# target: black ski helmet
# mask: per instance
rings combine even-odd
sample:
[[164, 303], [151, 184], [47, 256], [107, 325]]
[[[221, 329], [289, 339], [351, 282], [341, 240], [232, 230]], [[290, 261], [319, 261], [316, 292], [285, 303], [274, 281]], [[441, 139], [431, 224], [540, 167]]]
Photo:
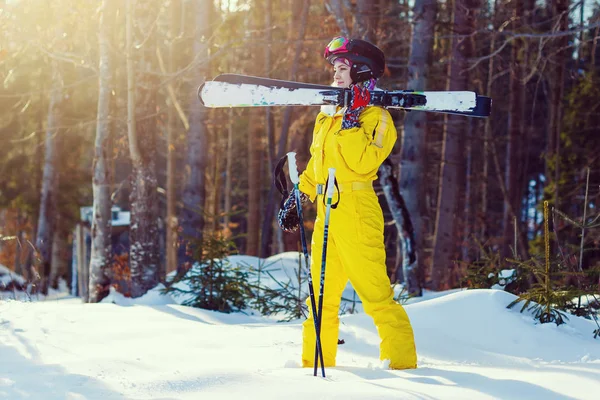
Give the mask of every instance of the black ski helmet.
[[333, 64], [335, 60], [340, 57], [345, 58], [352, 62], [350, 74], [354, 83], [366, 81], [373, 78], [376, 79], [383, 75], [385, 67], [385, 57], [383, 52], [377, 47], [369, 42], [359, 39], [349, 39], [340, 36], [333, 39], [325, 48], [324, 57], [327, 61]]

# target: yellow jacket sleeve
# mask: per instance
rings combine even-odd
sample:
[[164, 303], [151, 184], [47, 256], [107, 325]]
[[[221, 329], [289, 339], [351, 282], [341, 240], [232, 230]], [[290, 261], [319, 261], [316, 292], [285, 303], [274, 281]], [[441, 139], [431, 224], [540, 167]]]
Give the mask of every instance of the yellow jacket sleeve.
[[299, 187], [300, 191], [304, 193], [309, 196], [310, 200], [314, 202], [316, 195], [316, 184], [317, 184], [315, 179], [314, 172], [313, 158], [311, 157], [304, 172], [300, 176]]
[[367, 174], [378, 168], [391, 152], [397, 139], [397, 132], [390, 114], [387, 110], [379, 107], [368, 107], [360, 114], [359, 119], [360, 127], [342, 130], [336, 133], [337, 140], [340, 152], [344, 160], [350, 169], [360, 174]]
[[316, 187], [317, 183], [315, 175], [314, 160], [313, 161], [314, 141], [315, 135], [319, 130], [325, 118], [324, 118], [321, 113], [317, 116], [313, 132], [313, 138], [311, 142], [310, 151], [311, 156], [307, 164], [305, 171], [300, 175], [299, 180], [299, 187], [300, 191], [308, 195], [311, 201], [314, 202], [316, 195]]

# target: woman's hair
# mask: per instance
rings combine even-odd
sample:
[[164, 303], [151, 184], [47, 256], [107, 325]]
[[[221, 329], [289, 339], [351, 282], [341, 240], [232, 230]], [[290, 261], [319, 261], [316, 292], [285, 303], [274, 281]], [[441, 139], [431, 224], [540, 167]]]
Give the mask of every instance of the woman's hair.
[[372, 78], [362, 82], [359, 82], [358, 85], [360, 85], [369, 90], [371, 90], [375, 89], [377, 83], [377, 79], [373, 78]]

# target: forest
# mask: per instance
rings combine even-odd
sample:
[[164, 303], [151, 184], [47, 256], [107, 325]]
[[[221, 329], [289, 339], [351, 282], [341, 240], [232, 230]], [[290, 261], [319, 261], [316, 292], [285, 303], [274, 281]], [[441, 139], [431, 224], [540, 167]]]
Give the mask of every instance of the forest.
[[[600, 4], [587, 0], [370, 0], [147, 0], [55, 1], [40, 0], [0, 0], [0, 224], [0, 264], [26, 280], [0, 289], [46, 293], [62, 279], [87, 302], [98, 302], [108, 295], [110, 286], [129, 297], [140, 297], [159, 283], [184, 276], [194, 263], [215, 256], [210, 252], [226, 241], [227, 253], [265, 258], [279, 253], [300, 251], [298, 235], [283, 233], [275, 222], [281, 199], [273, 184], [273, 167], [289, 150], [297, 153], [300, 172], [306, 167], [317, 108], [304, 106], [211, 109], [202, 107], [197, 96], [198, 86], [224, 72], [328, 85], [333, 77], [331, 65], [322, 58], [325, 45], [335, 36], [361, 38], [377, 45], [386, 54], [386, 70], [378, 85], [384, 89], [467, 90], [493, 98], [491, 117], [479, 118], [390, 109], [399, 137], [374, 186], [384, 212], [388, 275], [414, 297], [427, 290], [504, 285], [515, 294], [561, 291], [573, 295], [598, 292], [600, 285], [600, 109], [599, 68]], [[391, 211], [389, 188], [401, 195], [404, 211], [402, 221]], [[316, 208], [310, 203], [304, 207], [307, 235], [311, 235]]]

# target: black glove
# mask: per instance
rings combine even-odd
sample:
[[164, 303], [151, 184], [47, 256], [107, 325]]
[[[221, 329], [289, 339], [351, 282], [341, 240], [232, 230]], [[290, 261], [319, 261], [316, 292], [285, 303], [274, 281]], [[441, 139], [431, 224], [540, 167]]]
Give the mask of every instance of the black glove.
[[[290, 191], [288, 196], [283, 203], [278, 213], [278, 217], [277, 219], [279, 227], [285, 232], [292, 233], [298, 230], [299, 226], [299, 220], [298, 213], [296, 205], [296, 200], [294, 191]], [[305, 194], [300, 192], [301, 203], [304, 204], [310, 198]]]

